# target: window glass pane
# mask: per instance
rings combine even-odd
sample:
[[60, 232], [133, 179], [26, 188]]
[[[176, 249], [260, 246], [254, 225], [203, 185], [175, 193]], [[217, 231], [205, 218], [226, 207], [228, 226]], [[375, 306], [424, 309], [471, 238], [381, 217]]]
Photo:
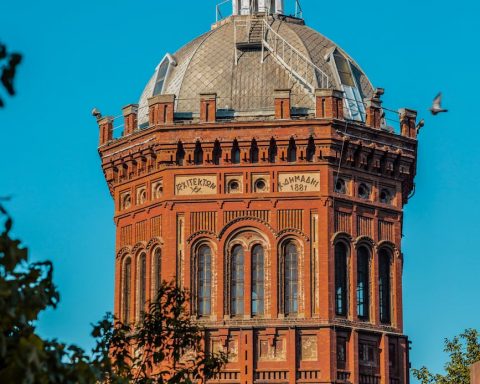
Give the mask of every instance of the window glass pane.
[[200, 247], [198, 254], [198, 291], [197, 295], [198, 299], [198, 314], [201, 316], [209, 315], [211, 310], [211, 251], [209, 247], [205, 245]]
[[231, 272], [231, 315], [242, 315], [244, 312], [244, 252], [242, 246], [235, 246], [232, 251]]
[[123, 288], [123, 319], [125, 323], [129, 323], [130, 319], [129, 317], [130, 313], [130, 306], [131, 284], [131, 261], [129, 258], [125, 263], [124, 277]]
[[158, 69], [156, 82], [155, 84], [153, 96], [157, 95], [162, 94], [163, 90], [163, 88], [166, 77], [170, 63], [169, 58], [165, 57], [160, 65], [159, 69]]
[[369, 251], [364, 247], [358, 248], [357, 257], [357, 314], [360, 318], [364, 320], [368, 320], [369, 316], [370, 293], [369, 270], [369, 262], [370, 256]]
[[290, 241], [285, 248], [285, 269], [284, 273], [285, 279], [285, 315], [296, 314], [298, 311], [298, 251], [296, 245]]
[[355, 87], [355, 83], [353, 77], [350, 67], [350, 66], [347, 60], [343, 55], [338, 52], [334, 52], [334, 58], [337, 69], [340, 79], [341, 83], [346, 86]]
[[154, 255], [155, 263], [155, 296], [156, 296], [161, 285], [162, 280], [161, 273], [161, 250], [162, 249], [158, 248], [155, 251]]
[[262, 315], [264, 312], [264, 251], [262, 246], [256, 245], [252, 251], [252, 315]]
[[336, 314], [342, 316], [347, 316], [347, 300], [348, 296], [347, 287], [347, 250], [346, 246], [342, 243], [337, 243], [335, 247], [335, 292]]
[[390, 276], [390, 255], [386, 250], [381, 250], [379, 257], [379, 281], [380, 321], [383, 323], [390, 323], [391, 307], [391, 299]]
[[146, 300], [146, 255], [142, 253], [141, 257], [140, 262], [139, 280], [140, 278], [139, 285], [139, 306], [138, 313], [144, 312], [145, 308]]

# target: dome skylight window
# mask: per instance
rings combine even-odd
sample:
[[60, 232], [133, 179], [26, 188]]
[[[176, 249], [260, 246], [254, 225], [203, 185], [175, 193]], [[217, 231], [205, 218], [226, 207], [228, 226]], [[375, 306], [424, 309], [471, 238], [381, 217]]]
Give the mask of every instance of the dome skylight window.
[[160, 64], [157, 68], [156, 73], [156, 79], [153, 94], [153, 96], [159, 95], [163, 93], [164, 87], [165, 82], [171, 70], [171, 66], [176, 66], [176, 62], [172, 56], [167, 53], [164, 58]]
[[345, 113], [345, 117], [352, 120], [365, 122], [366, 118], [366, 112], [361, 93], [359, 81], [356, 68], [352, 64], [342, 53], [335, 49], [331, 54], [330, 59], [334, 67], [335, 67], [339, 82], [345, 94], [345, 104], [346, 108]]

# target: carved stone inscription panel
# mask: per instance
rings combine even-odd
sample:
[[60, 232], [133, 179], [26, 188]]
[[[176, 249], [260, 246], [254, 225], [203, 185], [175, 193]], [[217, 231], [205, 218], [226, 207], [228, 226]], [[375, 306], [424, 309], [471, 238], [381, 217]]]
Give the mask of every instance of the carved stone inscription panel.
[[306, 192], [320, 192], [320, 174], [317, 172], [307, 172], [303, 173], [279, 173], [278, 178], [278, 192], [289, 192], [293, 193]]
[[200, 175], [190, 176], [175, 176], [175, 195], [187, 196], [190, 195], [202, 195], [217, 194], [217, 176], [213, 175]]

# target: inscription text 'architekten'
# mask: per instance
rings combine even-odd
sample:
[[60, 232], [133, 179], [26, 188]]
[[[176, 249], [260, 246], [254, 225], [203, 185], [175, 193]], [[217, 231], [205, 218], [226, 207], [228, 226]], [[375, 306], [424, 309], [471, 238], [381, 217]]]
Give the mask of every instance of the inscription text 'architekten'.
[[217, 194], [217, 177], [214, 175], [190, 175], [186, 176], [175, 176], [175, 195], [200, 195]]

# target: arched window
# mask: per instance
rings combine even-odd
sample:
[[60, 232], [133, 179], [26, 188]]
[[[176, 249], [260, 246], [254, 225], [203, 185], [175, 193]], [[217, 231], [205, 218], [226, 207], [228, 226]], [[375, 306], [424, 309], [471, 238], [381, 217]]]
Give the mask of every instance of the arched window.
[[287, 151], [287, 161], [290, 162], [296, 162], [297, 160], [297, 150], [296, 146], [295, 141], [292, 136], [292, 138], [290, 140], [289, 145]]
[[236, 245], [232, 250], [231, 261], [231, 285], [230, 289], [231, 297], [231, 315], [235, 316], [244, 314], [244, 253], [243, 249], [240, 245]]
[[161, 259], [162, 255], [161, 248], [158, 247], [154, 249], [153, 255], [153, 276], [152, 280], [153, 284], [153, 295], [154, 293], [153, 299], [157, 300], [158, 291], [160, 288], [162, 282], [161, 271]]
[[255, 245], [252, 250], [252, 315], [255, 316], [264, 315], [264, 279], [265, 281], [264, 272], [264, 248], [260, 245]]
[[295, 315], [298, 311], [298, 250], [296, 244], [291, 241], [285, 245], [284, 264], [284, 288], [285, 296], [284, 300], [285, 306], [285, 315]]
[[315, 152], [316, 150], [315, 146], [315, 142], [312, 136], [310, 136], [306, 150], [306, 160], [310, 162], [314, 161], [315, 157]]
[[183, 146], [184, 145], [180, 142], [179, 142], [177, 147], [176, 156], [176, 161], [177, 165], [183, 166], [184, 164], [185, 152]]
[[241, 155], [240, 154], [240, 149], [237, 140], [235, 140], [232, 147], [231, 154], [231, 160], [232, 164], [239, 164]]
[[140, 257], [138, 268], [139, 268], [138, 273], [139, 279], [138, 290], [139, 288], [138, 295], [138, 315], [140, 319], [141, 313], [145, 311], [146, 299], [146, 290], [147, 288], [146, 283], [147, 275], [146, 277], [147, 272], [146, 261], [146, 254], [142, 253]]
[[123, 311], [122, 312], [123, 322], [127, 324], [130, 322], [130, 311], [131, 289], [131, 259], [129, 258], [124, 262], [123, 277], [123, 286], [122, 299], [123, 303], [122, 307]]
[[346, 316], [347, 314], [348, 303], [347, 274], [347, 249], [346, 245], [339, 241], [335, 246], [335, 296], [336, 314], [340, 316]]
[[250, 162], [253, 163], [258, 163], [259, 159], [259, 151], [257, 143], [255, 139], [253, 139], [251, 144], [250, 155]]
[[370, 301], [370, 278], [369, 269], [370, 253], [368, 249], [364, 247], [360, 247], [357, 252], [357, 314], [360, 319], [364, 320], [368, 320], [370, 315], [369, 311]]
[[219, 165], [222, 154], [220, 143], [217, 139], [214, 144], [213, 152], [212, 157], [213, 155], [213, 162], [215, 165]]
[[197, 307], [199, 316], [206, 316], [210, 315], [211, 311], [211, 259], [212, 255], [210, 247], [206, 245], [203, 245], [199, 248], [197, 258], [198, 258], [197, 271]]
[[197, 140], [194, 152], [194, 163], [195, 165], [199, 165], [203, 164], [203, 150], [200, 142], [198, 141]]
[[269, 150], [268, 149], [269, 162], [271, 163], [275, 163], [275, 161], [277, 153], [277, 147], [275, 139], [272, 137], [270, 141]]
[[379, 299], [380, 321], [387, 324], [391, 322], [391, 288], [390, 277], [391, 273], [390, 268], [391, 255], [387, 250], [383, 249], [379, 253]]

